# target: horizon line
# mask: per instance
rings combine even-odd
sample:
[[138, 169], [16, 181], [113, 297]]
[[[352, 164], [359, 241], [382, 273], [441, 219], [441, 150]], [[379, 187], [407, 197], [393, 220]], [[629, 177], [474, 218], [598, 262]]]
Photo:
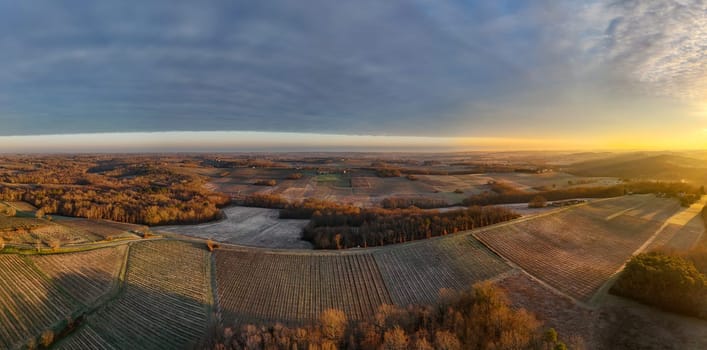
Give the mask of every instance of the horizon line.
[[0, 136], [0, 154], [55, 154], [78, 153], [93, 154], [102, 153], [303, 153], [324, 152], [339, 153], [343, 152], [366, 153], [388, 152], [401, 153], [452, 153], [475, 152], [573, 152], [700, 151], [701, 147], [650, 147], [634, 145], [622, 141], [620, 146], [612, 146], [598, 140], [541, 138], [481, 136], [462, 137], [458, 136], [380, 135], [303, 132], [244, 131], [233, 130], [229, 131], [151, 131], [8, 135]]

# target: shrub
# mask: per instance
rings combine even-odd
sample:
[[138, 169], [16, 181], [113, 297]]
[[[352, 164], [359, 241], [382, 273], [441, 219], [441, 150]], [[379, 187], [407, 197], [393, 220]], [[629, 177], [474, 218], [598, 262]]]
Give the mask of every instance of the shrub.
[[377, 169], [376, 170], [376, 175], [379, 177], [400, 177], [402, 174], [400, 170], [401, 169], [393, 168], [379, 168]]
[[290, 173], [286, 178], [286, 179], [293, 180], [301, 179], [303, 176], [303, 174], [301, 173]]
[[547, 204], [547, 200], [542, 196], [538, 195], [534, 197], [533, 197], [529, 203], [528, 202], [528, 207], [531, 208], [542, 208], [546, 206]]
[[461, 350], [462, 346], [457, 336], [449, 331], [437, 331], [435, 334], [435, 349], [442, 350]]
[[15, 208], [13, 207], [8, 207], [5, 212], [7, 216], [12, 217], [13, 217], [17, 215], [17, 212]]
[[54, 251], [55, 251], [60, 248], [61, 244], [60, 240], [56, 239], [50, 239], [48, 243], [49, 247]]
[[53, 343], [54, 339], [54, 332], [51, 330], [45, 330], [41, 335], [40, 339], [43, 347], [47, 348]]
[[406, 350], [408, 346], [409, 339], [406, 333], [403, 329], [398, 326], [393, 327], [395, 328], [389, 330], [384, 333], [384, 338], [383, 345], [382, 349], [389, 350]]
[[256, 194], [258, 193], [246, 196], [242, 199], [241, 204], [245, 206], [255, 207], [259, 207], [275, 209], [280, 209], [285, 208], [289, 204], [287, 200], [276, 194]]
[[666, 310], [698, 317], [707, 317], [707, 277], [697, 269], [692, 262], [681, 257], [669, 255], [661, 252], [651, 252], [637, 255], [631, 259], [610, 291], [615, 294], [631, 298], [644, 303]]
[[216, 249], [220, 247], [220, 245], [212, 240], [210, 239], [209, 238], [206, 242], [207, 248], [210, 252], [212, 252]]
[[321, 325], [324, 337], [330, 340], [338, 343], [342, 340], [346, 331], [348, 321], [344, 312], [336, 309], [326, 309], [321, 315], [319, 321]]

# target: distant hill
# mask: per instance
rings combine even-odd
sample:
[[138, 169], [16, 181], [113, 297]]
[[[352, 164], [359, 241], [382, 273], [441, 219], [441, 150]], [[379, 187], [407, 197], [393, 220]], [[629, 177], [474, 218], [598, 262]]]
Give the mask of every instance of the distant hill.
[[684, 180], [698, 184], [707, 184], [707, 161], [677, 153], [650, 153], [642, 152], [616, 155], [605, 158], [574, 163], [569, 166], [566, 171], [573, 174], [583, 176], [604, 176], [631, 179], [672, 181]]

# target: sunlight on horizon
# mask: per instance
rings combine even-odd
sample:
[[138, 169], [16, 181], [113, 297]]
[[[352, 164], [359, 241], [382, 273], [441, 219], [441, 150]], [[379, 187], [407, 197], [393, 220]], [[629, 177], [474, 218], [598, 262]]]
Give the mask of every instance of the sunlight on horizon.
[[469, 151], [552, 150], [675, 150], [702, 149], [707, 147], [706, 128], [692, 134], [680, 135], [680, 139], [660, 139], [656, 135], [634, 134], [630, 140], [623, 135], [605, 137], [564, 139], [556, 138], [468, 137], [383, 136], [241, 131], [198, 131], [103, 133], [44, 135], [0, 136], [0, 152], [4, 153], [129, 152], [235, 152], [338, 151], [380, 151], [419, 152], [423, 151], [438, 152]]

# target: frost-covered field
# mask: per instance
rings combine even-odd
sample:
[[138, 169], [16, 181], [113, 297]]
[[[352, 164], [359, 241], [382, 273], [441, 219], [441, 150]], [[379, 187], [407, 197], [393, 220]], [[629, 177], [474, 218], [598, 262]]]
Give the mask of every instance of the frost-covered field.
[[278, 219], [279, 213], [277, 209], [256, 208], [250, 207], [233, 206], [223, 209], [226, 218], [217, 222], [195, 225], [184, 225], [164, 226], [153, 228], [157, 231], [164, 231], [182, 234], [202, 238], [208, 238], [221, 242], [261, 247], [274, 248], [311, 249], [311, 244], [300, 239], [300, 233], [309, 220]]

